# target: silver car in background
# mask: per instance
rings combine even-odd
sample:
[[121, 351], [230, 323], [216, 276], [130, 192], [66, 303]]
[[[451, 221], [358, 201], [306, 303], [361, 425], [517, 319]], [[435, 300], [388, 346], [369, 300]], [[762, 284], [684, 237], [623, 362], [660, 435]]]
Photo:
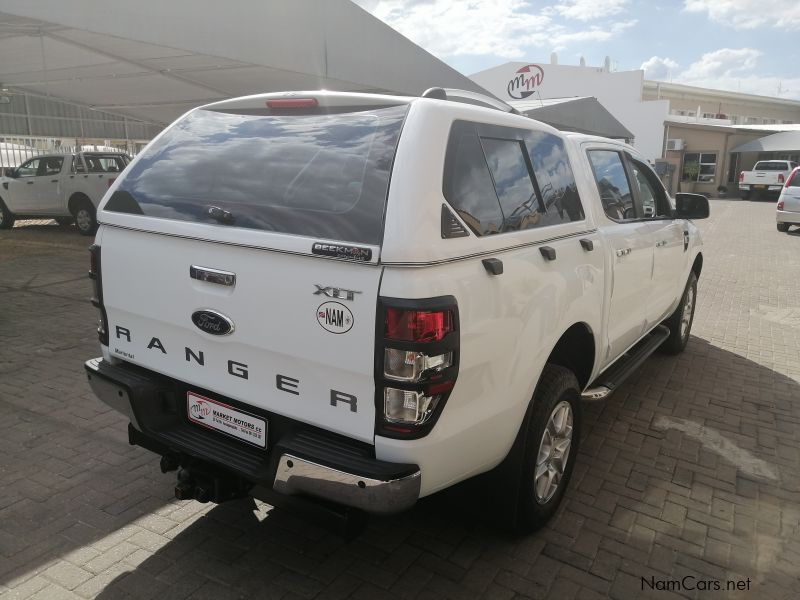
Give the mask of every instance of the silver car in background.
[[791, 225], [800, 226], [800, 167], [795, 167], [789, 175], [785, 184], [781, 191], [777, 204], [777, 211], [776, 215], [777, 225], [777, 230], [781, 232], [788, 232]]

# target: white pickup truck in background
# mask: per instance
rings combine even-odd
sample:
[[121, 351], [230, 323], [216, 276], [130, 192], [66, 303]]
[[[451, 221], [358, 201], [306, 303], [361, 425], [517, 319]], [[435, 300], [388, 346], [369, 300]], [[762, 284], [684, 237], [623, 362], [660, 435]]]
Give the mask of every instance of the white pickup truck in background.
[[752, 193], [772, 193], [779, 194], [788, 176], [798, 163], [787, 160], [766, 160], [757, 162], [752, 171], [742, 171], [739, 175], [739, 186], [740, 194], [743, 199], [749, 199]]
[[43, 155], [29, 159], [15, 169], [8, 171], [5, 177], [0, 178], [0, 230], [13, 227], [15, 220], [23, 218], [54, 218], [61, 225], [69, 225], [74, 221], [79, 232], [84, 235], [92, 235], [98, 226], [95, 218], [97, 206], [108, 188], [130, 161], [130, 157], [123, 153], [101, 152], [81, 152], [74, 153]]

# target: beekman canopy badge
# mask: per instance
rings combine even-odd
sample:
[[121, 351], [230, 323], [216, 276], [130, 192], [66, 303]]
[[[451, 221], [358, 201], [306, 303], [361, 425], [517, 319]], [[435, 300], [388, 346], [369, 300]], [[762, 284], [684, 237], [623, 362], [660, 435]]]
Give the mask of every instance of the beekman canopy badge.
[[338, 302], [328, 301], [320, 305], [317, 310], [317, 319], [320, 325], [326, 330], [332, 333], [339, 334], [348, 332], [353, 327], [354, 319], [352, 312], [345, 306]]

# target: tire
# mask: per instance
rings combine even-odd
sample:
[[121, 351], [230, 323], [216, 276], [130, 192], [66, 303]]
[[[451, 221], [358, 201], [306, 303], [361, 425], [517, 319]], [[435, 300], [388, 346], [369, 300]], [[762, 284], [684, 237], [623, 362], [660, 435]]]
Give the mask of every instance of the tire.
[[74, 214], [76, 227], [81, 235], [87, 236], [92, 235], [97, 231], [96, 210], [89, 200], [84, 199], [76, 203]]
[[679, 305], [670, 317], [662, 323], [670, 330], [670, 336], [659, 346], [659, 351], [664, 354], [675, 355], [683, 352], [689, 339], [696, 305], [697, 291], [697, 276], [691, 271]]
[[518, 445], [518, 451], [522, 450], [520, 480], [517, 487], [518, 499], [516, 521], [514, 528], [517, 533], [528, 533], [542, 527], [558, 509], [570, 479], [578, 452], [581, 424], [580, 386], [574, 373], [563, 367], [547, 363], [534, 393], [530, 415], [526, 423], [524, 443]]
[[11, 229], [13, 226], [15, 221], [15, 217], [7, 208], [1, 198], [0, 200], [0, 229]]
[[74, 218], [70, 217], [56, 217], [55, 220], [58, 224], [58, 225], [66, 227], [72, 225], [74, 221]]
[[749, 191], [742, 191], [741, 193], [740, 191], [740, 196], [743, 200], [747, 200], [750, 199], [751, 195], [751, 192]]
[[780, 232], [788, 232], [790, 227], [790, 224], [786, 223], [777, 223], [777, 231]]

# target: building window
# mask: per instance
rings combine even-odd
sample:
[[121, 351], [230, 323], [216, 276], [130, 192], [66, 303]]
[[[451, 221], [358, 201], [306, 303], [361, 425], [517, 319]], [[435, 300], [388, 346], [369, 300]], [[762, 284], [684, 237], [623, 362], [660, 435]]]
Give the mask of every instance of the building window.
[[716, 113], [703, 113], [703, 118], [712, 119], [716, 118]]
[[788, 120], [782, 120], [782, 124], [792, 124], [793, 122], [794, 121]]
[[717, 153], [685, 153], [682, 174], [682, 180], [686, 181], [709, 182], [713, 182], [715, 177], [717, 157]]
[[729, 117], [732, 124], [739, 124], [740, 120], [740, 117], [737, 115], [730, 115], [730, 117]]
[[764, 118], [763, 121], [764, 124], [774, 124], [776, 123], [776, 119], [770, 118]]

